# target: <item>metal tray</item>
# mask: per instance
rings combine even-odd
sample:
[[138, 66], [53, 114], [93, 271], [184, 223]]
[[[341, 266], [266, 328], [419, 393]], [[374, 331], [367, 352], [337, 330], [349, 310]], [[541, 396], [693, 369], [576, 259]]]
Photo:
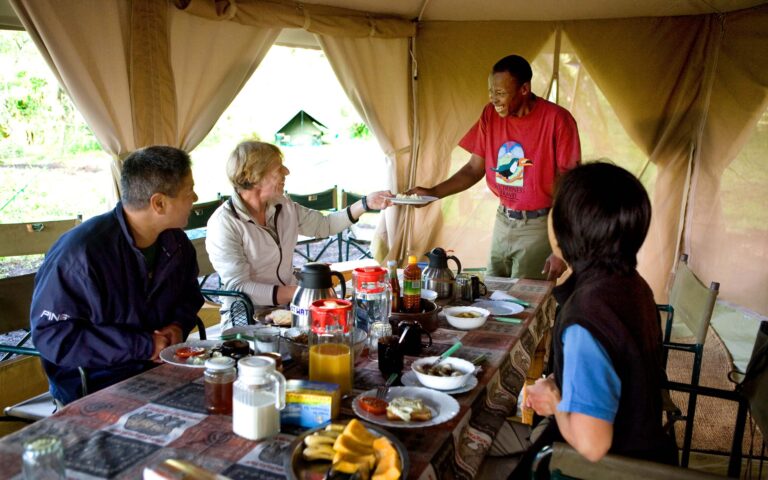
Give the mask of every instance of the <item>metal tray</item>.
[[[326, 424], [304, 432], [296, 438], [289, 448], [289, 453], [284, 460], [285, 471], [289, 480], [322, 480], [330, 467], [330, 462], [326, 461], [321, 461], [309, 462], [303, 459], [302, 454], [305, 437], [325, 428]], [[397, 451], [401, 461], [401, 479], [407, 478], [410, 466], [408, 454], [405, 447], [399, 439], [391, 433], [383, 428], [362, 420], [358, 419], [367, 429], [376, 435], [388, 438]], [[352, 419], [342, 419], [332, 422], [345, 425]]]

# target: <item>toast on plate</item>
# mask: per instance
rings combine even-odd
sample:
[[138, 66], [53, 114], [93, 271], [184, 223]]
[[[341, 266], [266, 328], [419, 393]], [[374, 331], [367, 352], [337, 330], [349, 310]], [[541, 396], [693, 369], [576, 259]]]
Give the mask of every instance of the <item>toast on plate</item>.
[[393, 421], [403, 421], [408, 422], [412, 421], [421, 422], [431, 420], [432, 414], [428, 407], [424, 404], [422, 400], [417, 398], [395, 397], [389, 403], [386, 413], [387, 419]]

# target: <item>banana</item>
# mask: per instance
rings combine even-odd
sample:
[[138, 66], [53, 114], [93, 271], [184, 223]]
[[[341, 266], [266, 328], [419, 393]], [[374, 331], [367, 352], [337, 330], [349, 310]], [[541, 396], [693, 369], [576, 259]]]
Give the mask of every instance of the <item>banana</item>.
[[315, 431], [314, 435], [320, 435], [332, 438], [334, 439], [338, 437], [338, 436], [342, 434], [340, 431], [332, 430], [321, 430], [316, 432]]
[[305, 437], [304, 442], [308, 447], [319, 445], [323, 445], [325, 444], [331, 446], [335, 443], [335, 437], [321, 435], [314, 433], [316, 434], [309, 435]]
[[302, 451], [303, 456], [306, 460], [311, 461], [320, 460], [331, 461], [333, 458], [335, 453], [331, 445], [326, 444], [317, 445], [309, 446]]
[[327, 425], [325, 429], [327, 431], [335, 431], [340, 433], [344, 430], [345, 426], [346, 425], [340, 424], [332, 424], [334, 423]]

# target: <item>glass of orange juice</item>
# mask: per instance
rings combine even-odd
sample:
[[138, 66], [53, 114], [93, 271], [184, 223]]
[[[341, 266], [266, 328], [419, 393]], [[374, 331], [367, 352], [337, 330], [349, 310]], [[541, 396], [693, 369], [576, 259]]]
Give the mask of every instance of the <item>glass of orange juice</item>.
[[316, 345], [310, 347], [310, 363], [309, 379], [315, 381], [321, 381], [339, 384], [341, 393], [344, 394], [351, 392], [353, 375], [351, 348], [347, 345], [335, 343], [325, 343]]
[[339, 385], [342, 395], [351, 392], [353, 383], [353, 327], [351, 323], [352, 302], [334, 298], [318, 300], [310, 304], [309, 367], [309, 379], [313, 381], [321, 381], [335, 383]]

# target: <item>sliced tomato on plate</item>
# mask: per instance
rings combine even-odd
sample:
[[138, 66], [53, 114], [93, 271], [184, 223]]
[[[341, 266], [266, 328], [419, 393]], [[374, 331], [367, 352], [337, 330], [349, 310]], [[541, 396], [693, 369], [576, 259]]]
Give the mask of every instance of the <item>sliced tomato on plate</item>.
[[366, 396], [365, 397], [361, 397], [358, 401], [359, 406], [364, 410], [374, 415], [382, 415], [386, 413], [386, 410], [389, 404], [385, 400], [374, 397]]
[[206, 349], [202, 347], [195, 347], [185, 346], [187, 347], [182, 347], [178, 349], [174, 352], [175, 356], [182, 358], [187, 358], [204, 354], [206, 351]]

